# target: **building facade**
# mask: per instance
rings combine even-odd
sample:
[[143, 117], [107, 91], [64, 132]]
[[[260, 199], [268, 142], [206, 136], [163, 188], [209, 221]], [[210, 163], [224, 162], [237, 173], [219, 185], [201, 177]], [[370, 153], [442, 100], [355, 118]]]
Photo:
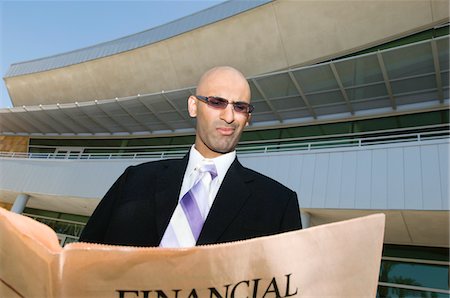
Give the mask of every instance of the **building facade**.
[[[449, 63], [449, 1], [428, 0], [418, 1], [236, 1], [232, 0], [168, 24], [116, 40], [67, 53], [12, 65], [4, 77], [14, 108], [0, 110], [0, 205], [24, 213], [53, 227], [63, 243], [76, 241], [86, 221], [105, 192], [127, 166], [161, 158], [176, 158], [184, 155], [193, 141], [195, 123], [187, 114], [187, 98], [194, 93], [196, 81], [205, 70], [216, 65], [231, 65], [243, 71], [250, 84], [255, 111], [238, 147], [238, 157], [243, 164], [278, 180], [298, 192], [303, 224], [307, 227], [380, 212], [387, 215], [385, 240], [378, 295], [382, 297], [449, 297]], [[209, 44], [222, 45], [211, 51]]]

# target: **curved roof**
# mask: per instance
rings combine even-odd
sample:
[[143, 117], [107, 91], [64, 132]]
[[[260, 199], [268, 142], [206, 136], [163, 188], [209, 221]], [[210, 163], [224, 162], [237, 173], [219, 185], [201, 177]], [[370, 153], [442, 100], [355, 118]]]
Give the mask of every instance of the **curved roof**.
[[274, 0], [254, 0], [250, 1], [234, 0], [230, 0], [209, 8], [157, 27], [117, 39], [80, 49], [39, 59], [12, 64], [6, 73], [5, 78], [34, 73], [68, 66], [112, 55], [131, 50], [158, 42], [201, 27], [227, 18], [257, 7], [270, 2]]
[[[431, 0], [398, 2], [394, 1], [365, 1], [294, 1], [290, 0], [258, 1], [243, 1], [233, 0], [219, 5], [198, 14], [145, 32], [90, 48], [98, 55], [110, 54], [100, 58], [38, 72], [4, 78], [13, 106], [60, 104], [129, 97], [139, 94], [151, 94], [169, 90], [177, 90], [194, 86], [205, 71], [216, 65], [229, 65], [238, 69], [248, 78], [325, 61], [367, 49], [448, 22], [449, 17], [448, 2]], [[86, 59], [87, 52], [81, 50], [35, 61], [44, 65], [40, 68], [34, 66], [29, 71], [58, 66], [57, 61], [64, 61], [72, 63]], [[140, 47], [113, 54], [112, 50], [122, 50], [120, 42], [127, 46], [132, 46], [133, 39]], [[144, 41], [153, 43], [143, 46], [138, 41]], [[208, 22], [214, 22], [200, 27], [194, 27]], [[158, 36], [166, 39], [156, 42]], [[33, 62], [22, 64], [31, 67]], [[190, 28], [189, 32], [179, 33]], [[170, 34], [179, 34], [169, 38]]]
[[[268, 127], [297, 124], [316, 123], [321, 121], [357, 119], [363, 117], [376, 117], [408, 112], [442, 109], [448, 109], [449, 93], [449, 35], [442, 37], [366, 54], [310, 66], [297, 68], [248, 78], [252, 91], [252, 102], [255, 106], [250, 128]], [[26, 107], [26, 106], [0, 110], [0, 135], [58, 136], [110, 136], [155, 135], [194, 132], [195, 122], [189, 118], [187, 111], [187, 98], [194, 93], [194, 87], [175, 90], [114, 99]]]

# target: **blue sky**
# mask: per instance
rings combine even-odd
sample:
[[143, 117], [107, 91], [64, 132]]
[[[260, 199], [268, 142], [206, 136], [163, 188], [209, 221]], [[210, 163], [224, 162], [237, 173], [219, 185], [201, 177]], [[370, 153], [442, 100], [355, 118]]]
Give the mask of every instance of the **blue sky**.
[[[0, 53], [1, 77], [3, 77], [11, 64], [45, 57], [93, 45], [142, 31], [171, 21], [220, 3], [225, 0], [180, 0], [176, 1], [168, 0], [124, 1], [88, 1], [84, 0], [76, 1], [8, 1], [0, 0]], [[0, 90], [0, 108], [12, 107], [12, 105], [2, 78]]]

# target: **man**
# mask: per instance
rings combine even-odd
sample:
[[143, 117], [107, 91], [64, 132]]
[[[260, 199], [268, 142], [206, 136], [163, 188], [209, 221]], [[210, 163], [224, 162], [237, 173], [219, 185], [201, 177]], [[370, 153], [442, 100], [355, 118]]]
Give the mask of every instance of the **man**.
[[114, 184], [99, 204], [82, 233], [79, 241], [121, 245], [175, 247], [187, 247], [197, 245], [227, 242], [246, 239], [300, 229], [301, 223], [298, 203], [296, 193], [273, 180], [256, 172], [242, 166], [236, 158], [236, 147], [244, 128], [248, 125], [253, 107], [250, 103], [250, 87], [244, 76], [234, 68], [223, 66], [211, 69], [202, 76], [197, 86], [196, 95], [188, 97], [188, 106], [189, 116], [197, 118], [195, 143], [188, 154], [182, 159], [162, 160], [129, 167]]

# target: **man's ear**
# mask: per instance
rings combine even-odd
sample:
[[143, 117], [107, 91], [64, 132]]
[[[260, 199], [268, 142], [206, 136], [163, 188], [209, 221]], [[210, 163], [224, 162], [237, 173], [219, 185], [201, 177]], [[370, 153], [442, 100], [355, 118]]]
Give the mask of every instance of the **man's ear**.
[[196, 100], [195, 96], [190, 96], [188, 99], [188, 110], [190, 117], [195, 118], [197, 115], [197, 98]]
[[249, 113], [246, 124], [244, 125], [247, 126], [248, 126], [250, 122], [251, 118], [252, 115], [250, 114]]

